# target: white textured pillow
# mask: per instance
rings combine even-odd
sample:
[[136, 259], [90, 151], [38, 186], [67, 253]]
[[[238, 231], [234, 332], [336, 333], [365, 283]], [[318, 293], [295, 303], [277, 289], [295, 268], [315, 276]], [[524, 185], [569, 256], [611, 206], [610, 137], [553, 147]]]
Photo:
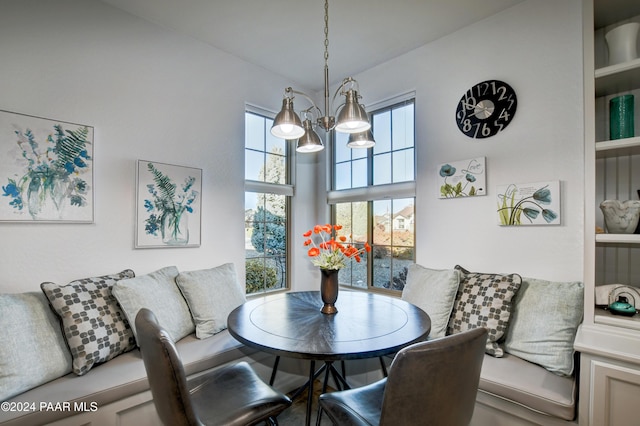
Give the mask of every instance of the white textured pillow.
[[51, 311], [47, 298], [40, 291], [17, 294], [0, 294], [0, 401], [4, 401], [16, 395], [72, 372], [72, 358], [62, 334], [59, 318]]
[[506, 336], [504, 346], [507, 352], [526, 360], [540, 365], [550, 371], [560, 375], [572, 375], [574, 366], [574, 341], [578, 326], [582, 322], [583, 310], [584, 286], [582, 282], [557, 282], [528, 278], [523, 278], [522, 285], [515, 298], [514, 310]]
[[188, 304], [194, 318], [196, 329], [196, 337], [202, 339], [209, 337], [227, 328], [227, 317], [231, 311], [246, 301], [245, 293], [238, 283], [235, 267], [231, 262], [223, 265], [209, 269], [185, 272], [181, 272], [177, 277], [176, 281]]
[[402, 299], [417, 306], [426, 312], [431, 317], [431, 330], [429, 338], [435, 338], [444, 337], [446, 333], [449, 320], [459, 285], [459, 275], [458, 271], [452, 269], [448, 270], [438, 270], [426, 268], [417, 264], [411, 264], [408, 269], [406, 283], [402, 295]]
[[174, 266], [170, 266], [139, 277], [121, 280], [113, 285], [112, 292], [123, 310], [136, 337], [135, 320], [138, 311], [142, 308], [150, 309], [156, 316], [160, 325], [168, 331], [174, 342], [194, 332], [195, 328], [188, 306], [175, 281], [179, 270]]

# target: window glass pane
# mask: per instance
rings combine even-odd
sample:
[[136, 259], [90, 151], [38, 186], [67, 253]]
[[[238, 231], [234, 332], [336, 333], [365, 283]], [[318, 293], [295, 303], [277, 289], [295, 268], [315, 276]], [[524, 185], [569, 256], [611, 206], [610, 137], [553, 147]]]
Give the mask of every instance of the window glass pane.
[[286, 145], [287, 141], [276, 137], [271, 134], [270, 130], [274, 120], [265, 119], [264, 132], [265, 132], [266, 142], [265, 148], [266, 152], [272, 152], [276, 149], [283, 153], [286, 152]]
[[335, 170], [335, 189], [339, 190], [342, 189], [346, 189], [351, 188], [351, 165], [350, 161], [345, 163], [341, 163], [336, 165]]
[[[367, 223], [368, 211], [368, 202], [357, 202], [355, 203], [341, 203], [335, 205], [335, 223], [344, 226], [339, 234], [345, 236], [353, 243], [356, 248], [361, 249], [364, 247], [364, 242], [368, 241]], [[339, 282], [344, 285], [367, 288], [367, 264], [370, 254], [361, 257], [360, 263], [354, 260], [347, 262], [347, 267], [340, 270], [339, 277]]]
[[369, 241], [368, 234], [368, 202], [357, 202], [351, 203], [352, 211], [351, 232], [354, 243], [362, 243]]
[[376, 185], [387, 184], [392, 182], [391, 177], [391, 153], [386, 153], [388, 154], [375, 155], [373, 159], [373, 184]]
[[245, 148], [263, 151], [265, 149], [264, 124], [264, 118], [254, 114], [246, 113], [245, 116]]
[[407, 105], [393, 110], [392, 137], [393, 150], [397, 150], [414, 146], [414, 103]]
[[[252, 194], [248, 193], [245, 196], [245, 235], [247, 278], [247, 293], [263, 291], [286, 287], [286, 243], [287, 239], [286, 196], [264, 193]], [[258, 271], [259, 268], [264, 268], [262, 272]], [[250, 271], [249, 268], [253, 268], [257, 270]]]
[[265, 156], [263, 152], [261, 152], [250, 150], [245, 150], [245, 179], [250, 180], [260, 181], [264, 181], [264, 162]]
[[367, 158], [369, 149], [357, 149], [347, 148], [351, 150], [353, 160], [364, 158], [365, 159]]
[[393, 172], [393, 182], [397, 182], [414, 181], [414, 149], [405, 149], [400, 151], [396, 151], [392, 152], [393, 162], [392, 168]]
[[352, 187], [354, 188], [367, 186], [368, 181], [367, 168], [367, 159], [360, 159], [362, 160], [353, 161], [353, 166]]
[[372, 286], [379, 288], [388, 288], [391, 278], [391, 246], [375, 246], [372, 251], [374, 253], [373, 260], [373, 281]]
[[351, 153], [352, 149], [347, 146], [348, 135], [344, 133], [337, 132], [333, 132], [334, 138], [335, 162], [340, 162], [349, 161], [351, 158]]
[[385, 283], [384, 287], [393, 290], [402, 291], [406, 283], [406, 279], [409, 265], [414, 263], [414, 255], [412, 249], [406, 249], [403, 251], [394, 250], [392, 259], [391, 280], [389, 283]]
[[266, 164], [264, 173], [265, 175], [265, 181], [270, 183], [285, 184], [286, 182], [286, 166], [284, 154], [281, 148], [274, 147], [273, 152], [266, 155]]
[[393, 199], [393, 224], [392, 228], [393, 232], [393, 237], [392, 244], [395, 246], [409, 246], [414, 247], [414, 226], [415, 222], [414, 217], [414, 198], [408, 199]]
[[374, 137], [376, 144], [374, 147], [374, 154], [389, 152], [391, 149], [391, 111], [385, 111], [385, 112], [374, 114], [372, 118], [372, 124]]
[[374, 245], [386, 245], [391, 243], [391, 225], [392, 219], [391, 200], [378, 200], [373, 202], [373, 210], [374, 214], [373, 227], [374, 225], [373, 242]]

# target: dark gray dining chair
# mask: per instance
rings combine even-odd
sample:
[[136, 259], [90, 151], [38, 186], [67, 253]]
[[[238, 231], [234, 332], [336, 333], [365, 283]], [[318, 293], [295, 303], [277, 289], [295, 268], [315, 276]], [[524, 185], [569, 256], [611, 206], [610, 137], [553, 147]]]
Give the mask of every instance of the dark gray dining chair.
[[182, 361], [170, 336], [158, 323], [156, 317], [150, 310], [143, 308], [138, 313], [135, 320], [137, 336], [157, 413], [164, 424], [168, 426], [197, 425], [252, 425], [264, 422], [268, 424], [277, 425], [276, 417], [292, 403], [286, 395], [276, 391], [262, 381], [246, 362], [240, 362], [234, 365], [226, 366], [187, 381]]
[[420, 424], [435, 426], [465, 426], [469, 424], [473, 414], [487, 337], [487, 329], [477, 328], [469, 331], [429, 341], [413, 344], [399, 351], [394, 358], [386, 378], [365, 386], [348, 390], [321, 394], [316, 425], [320, 425], [322, 413], [326, 413], [334, 425], [349, 426], [370, 426], [374, 425], [413, 426]]

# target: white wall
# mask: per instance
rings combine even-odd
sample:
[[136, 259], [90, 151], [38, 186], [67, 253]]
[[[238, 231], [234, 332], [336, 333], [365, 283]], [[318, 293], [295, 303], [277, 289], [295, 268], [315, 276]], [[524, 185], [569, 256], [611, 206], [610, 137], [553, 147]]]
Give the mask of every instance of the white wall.
[[[0, 223], [0, 292], [36, 291], [43, 280], [65, 283], [70, 280], [132, 268], [139, 276], [170, 264], [187, 271], [233, 261], [243, 277], [244, 265], [244, 102], [278, 111], [284, 88], [294, 83], [211, 47], [139, 19], [95, 0], [14, 0], [2, 2], [0, 17], [0, 109], [95, 126], [94, 166], [95, 224], [64, 224]], [[199, 248], [134, 249], [135, 189], [135, 167], [137, 158], [203, 169], [202, 242]], [[301, 159], [300, 171], [312, 177], [306, 185], [314, 186], [314, 158]], [[305, 213], [294, 220], [294, 232], [309, 226], [316, 219]], [[302, 191], [296, 199], [299, 204], [314, 206], [313, 191]]]
[[[0, 23], [0, 109], [91, 125], [95, 127], [95, 223], [90, 225], [0, 223], [0, 292], [36, 291], [41, 281], [67, 282], [77, 278], [132, 268], [140, 275], [170, 264], [187, 271], [233, 261], [240, 270], [244, 264], [243, 227], [243, 160], [244, 102], [278, 110], [284, 86], [300, 86], [203, 44], [138, 19], [94, 0], [12, 0], [3, 2]], [[531, 0], [356, 76], [366, 105], [412, 90], [416, 90], [417, 178], [417, 261], [427, 266], [449, 269], [458, 263], [472, 270], [514, 272], [548, 279], [582, 279], [583, 165], [581, 6], [579, 0]], [[202, 239], [201, 248], [133, 250], [135, 179], [135, 163], [138, 158], [204, 169]], [[469, 87], [488, 78], [508, 81], [518, 93], [518, 112], [509, 128], [488, 140], [471, 140], [459, 132], [453, 118], [457, 101]], [[496, 225], [496, 184], [558, 180], [562, 182], [562, 226], [505, 228]], [[326, 216], [325, 194], [316, 190], [323, 185], [326, 153], [297, 157], [296, 191], [292, 236], [294, 289], [314, 289], [319, 279], [301, 247], [301, 233]], [[436, 179], [439, 163], [487, 156], [488, 196], [456, 200], [439, 200]]]
[[[524, 276], [563, 280], [582, 279], [583, 259], [583, 208], [584, 186], [581, 4], [580, 0], [531, 0], [517, 5], [498, 14], [356, 76], [366, 105], [412, 90], [416, 91], [417, 189], [416, 215], [417, 231], [417, 262], [433, 268], [453, 268], [457, 263], [475, 272], [517, 272]], [[454, 118], [457, 104], [462, 95], [475, 84], [490, 79], [504, 80], [514, 88], [518, 97], [518, 108], [514, 121], [503, 131], [488, 139], [474, 140], [459, 132]], [[562, 226], [502, 227], [497, 225], [496, 185], [561, 180]], [[487, 163], [487, 195], [468, 199], [439, 199], [438, 172], [441, 163], [485, 156]]]

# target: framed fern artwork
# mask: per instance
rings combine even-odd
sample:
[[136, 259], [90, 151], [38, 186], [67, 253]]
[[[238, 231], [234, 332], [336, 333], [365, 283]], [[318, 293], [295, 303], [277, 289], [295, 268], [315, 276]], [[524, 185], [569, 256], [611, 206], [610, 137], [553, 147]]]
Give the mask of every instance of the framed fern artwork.
[[136, 225], [135, 248], [200, 247], [201, 235], [201, 205], [202, 183], [202, 169], [167, 164], [143, 160], [138, 160], [137, 168]]
[[19, 222], [55, 222], [94, 223], [93, 167], [93, 127], [6, 111], [0, 111], [0, 221]]

